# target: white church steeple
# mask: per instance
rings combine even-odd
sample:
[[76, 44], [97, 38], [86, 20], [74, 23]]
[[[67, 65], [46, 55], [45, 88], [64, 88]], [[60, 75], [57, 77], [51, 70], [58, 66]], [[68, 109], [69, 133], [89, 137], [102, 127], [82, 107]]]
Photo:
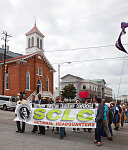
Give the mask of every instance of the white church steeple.
[[26, 36], [26, 54], [29, 54], [37, 52], [41, 52], [42, 51], [43, 52], [44, 51], [43, 48], [43, 40], [45, 36], [40, 32], [36, 26], [36, 19], [34, 25], [34, 26], [30, 31], [25, 34]]

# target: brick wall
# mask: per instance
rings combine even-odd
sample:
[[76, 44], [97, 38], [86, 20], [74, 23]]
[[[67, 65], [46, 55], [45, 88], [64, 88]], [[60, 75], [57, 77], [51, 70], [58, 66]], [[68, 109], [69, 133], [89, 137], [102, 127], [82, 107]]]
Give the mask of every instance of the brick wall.
[[[26, 60], [28, 62], [24, 63], [16, 63], [18, 62], [8, 64], [9, 82], [9, 90], [5, 90], [5, 95], [13, 95], [17, 96], [17, 94], [23, 91], [27, 91], [26, 92], [27, 97], [36, 90], [36, 86], [39, 79], [41, 80], [42, 84], [42, 91], [46, 91], [46, 79], [48, 75], [49, 81], [49, 90], [53, 95], [53, 73], [50, 72], [50, 70], [44, 60], [42, 55], [41, 59], [38, 58], [38, 55], [36, 55]], [[26, 73], [29, 72], [30, 74], [30, 91], [26, 90]], [[2, 79], [3, 81], [2, 67], [0, 67], [0, 94], [2, 94]], [[43, 76], [37, 75], [37, 67], [39, 67], [39, 72], [41, 67], [42, 67], [43, 72]]]

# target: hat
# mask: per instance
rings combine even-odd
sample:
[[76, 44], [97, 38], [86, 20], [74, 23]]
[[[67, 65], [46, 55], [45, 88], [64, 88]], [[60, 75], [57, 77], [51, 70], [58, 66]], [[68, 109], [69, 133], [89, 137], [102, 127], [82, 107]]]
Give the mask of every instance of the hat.
[[110, 107], [110, 103], [105, 103], [107, 107], [111, 108]]
[[43, 99], [46, 99], [44, 96]]

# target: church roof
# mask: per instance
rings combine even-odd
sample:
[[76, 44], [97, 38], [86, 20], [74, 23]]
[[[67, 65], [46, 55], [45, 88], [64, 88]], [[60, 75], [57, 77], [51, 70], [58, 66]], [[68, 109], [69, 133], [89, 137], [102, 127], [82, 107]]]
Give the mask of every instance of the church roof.
[[[25, 61], [25, 60], [30, 58], [34, 56], [40, 54], [38, 55], [42, 55], [45, 62], [52, 71], [53, 69], [53, 72], [56, 72], [54, 68], [53, 67], [44, 54], [40, 52], [35, 52], [37, 53], [28, 54], [30, 55], [25, 55], [13, 58], [8, 59], [4, 62], [8, 63], [6, 64], [19, 61]], [[3, 64], [3, 61], [0, 61], [0, 64]]]
[[34, 25], [34, 26], [30, 31], [25, 34], [26, 36], [31, 34], [36, 33], [40, 35], [41, 36], [45, 37], [39, 30], [36, 26], [36, 22]]
[[[22, 54], [16, 53], [11, 51], [7, 51], [6, 54], [6, 59], [8, 59], [16, 57], [22, 56]], [[4, 51], [1, 47], [0, 50], [0, 61], [3, 61]]]

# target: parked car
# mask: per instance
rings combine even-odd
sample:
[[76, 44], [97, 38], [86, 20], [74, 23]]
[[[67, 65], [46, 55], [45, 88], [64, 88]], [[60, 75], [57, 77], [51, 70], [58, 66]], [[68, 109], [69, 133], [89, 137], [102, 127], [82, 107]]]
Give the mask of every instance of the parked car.
[[10, 96], [8, 96], [0, 95], [0, 105], [3, 109], [5, 111], [8, 109], [15, 109], [16, 105], [16, 97]]

